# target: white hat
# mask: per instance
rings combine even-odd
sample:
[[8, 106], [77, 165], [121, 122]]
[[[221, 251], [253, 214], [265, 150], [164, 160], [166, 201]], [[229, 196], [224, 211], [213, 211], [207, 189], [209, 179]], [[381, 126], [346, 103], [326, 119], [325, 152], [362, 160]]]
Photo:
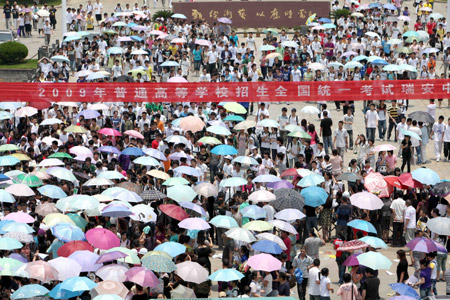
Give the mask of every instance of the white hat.
[[346, 198], [350, 198], [350, 193], [347, 191], [345, 191], [342, 195], [342, 197]]
[[225, 158], [223, 159], [228, 159], [232, 160], [232, 156], [228, 155], [227, 155], [223, 157]]
[[141, 248], [138, 253], [138, 254], [143, 255], [147, 254], [148, 252], [149, 251], [145, 248]]

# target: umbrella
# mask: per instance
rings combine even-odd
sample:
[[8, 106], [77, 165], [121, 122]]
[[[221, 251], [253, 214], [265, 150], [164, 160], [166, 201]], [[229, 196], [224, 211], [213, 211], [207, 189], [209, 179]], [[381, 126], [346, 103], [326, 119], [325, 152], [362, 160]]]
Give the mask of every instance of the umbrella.
[[52, 231], [53, 235], [57, 237], [60, 240], [64, 242], [77, 241], [81, 241], [85, 240], [85, 235], [81, 229], [77, 226], [70, 223], [60, 223], [52, 227]]
[[186, 209], [187, 209], [191, 210], [197, 213], [202, 216], [206, 216], [207, 214], [205, 210], [199, 205], [194, 203], [188, 202], [184, 202], [180, 203], [180, 206]]
[[247, 264], [254, 269], [267, 272], [271, 272], [276, 270], [280, 270], [281, 268], [282, 263], [271, 255], [263, 253], [257, 255], [251, 256], [248, 260]]
[[220, 184], [221, 187], [237, 187], [242, 186], [247, 184], [247, 180], [241, 177], [232, 177], [230, 178], [224, 179]]
[[353, 254], [348, 257], [347, 258], [343, 263], [343, 265], [348, 267], [353, 266], [359, 265], [359, 261], [357, 260], [357, 256], [361, 254], [359, 253], [355, 254]]
[[290, 223], [280, 220], [272, 220], [268, 222], [273, 225], [277, 228], [282, 231], [288, 232], [288, 233], [296, 235], [298, 233], [296, 229]]
[[178, 285], [178, 287], [170, 291], [171, 298], [174, 299], [192, 299], [196, 298], [196, 296], [193, 290], [182, 285]]
[[75, 222], [71, 219], [69, 215], [65, 215], [58, 212], [54, 212], [56, 213], [50, 213], [46, 215], [43, 221], [47, 226], [52, 227], [58, 224], [63, 223], [67, 223], [74, 224], [75, 226]]
[[8, 232], [3, 236], [4, 238], [6, 237], [14, 239], [25, 244], [34, 243], [35, 241], [32, 235], [22, 232]]
[[48, 158], [57, 158], [62, 159], [66, 158], [70, 159], [74, 158], [69, 154], [64, 152], [58, 152], [56, 153], [55, 153], [49, 156]]
[[133, 163], [142, 165], [147, 166], [153, 166], [157, 167], [161, 165], [160, 164], [155, 158], [147, 156], [142, 156], [140, 157], [139, 157], [134, 160], [133, 159]]
[[96, 287], [98, 285], [87, 277], [73, 277], [66, 280], [61, 283], [61, 289], [64, 290], [71, 292], [87, 291], [92, 289]]
[[257, 220], [255, 221], [251, 221], [242, 226], [242, 228], [247, 229], [251, 231], [263, 232], [264, 231], [269, 231], [273, 229], [274, 225], [271, 224], [265, 221]]
[[190, 186], [184, 185], [176, 185], [178, 186], [173, 186], [168, 188], [167, 191], [167, 197], [172, 199], [180, 203], [181, 202], [192, 202], [192, 201], [197, 195], [197, 194]]
[[299, 186], [303, 187], [307, 187], [316, 186], [324, 182], [325, 180], [323, 176], [315, 174], [311, 174], [302, 178], [298, 184]]
[[281, 173], [280, 177], [292, 177], [298, 175], [297, 170], [298, 169], [292, 168], [288, 169], [287, 169]]
[[352, 172], [347, 172], [345, 173], [341, 173], [337, 178], [337, 180], [342, 181], [356, 182], [360, 177], [354, 173]]
[[61, 160], [54, 158], [50, 158], [42, 161], [38, 164], [38, 166], [43, 168], [57, 166], [64, 166], [65, 164]]
[[123, 150], [121, 154], [123, 155], [132, 156], [144, 156], [145, 154], [140, 148], [134, 147], [128, 147]]
[[64, 61], [68, 63], [71, 61], [66, 57], [61, 55], [57, 55], [50, 58], [50, 60], [54, 62], [64, 62]]
[[219, 216], [216, 216], [209, 221], [209, 223], [213, 224], [216, 227], [230, 229], [235, 227], [239, 227], [235, 219], [229, 216], [221, 215], [217, 215]]
[[255, 202], [270, 202], [276, 200], [276, 195], [268, 191], [264, 190], [260, 190], [254, 192], [249, 195], [248, 200]]
[[128, 296], [129, 291], [123, 283], [121, 282], [109, 280], [106, 280], [102, 282], [99, 282], [97, 287], [94, 288], [91, 292], [92, 296], [97, 295], [94, 299], [99, 300], [117, 300], [115, 299], [111, 299], [106, 298], [97, 299], [100, 297], [106, 297], [110, 295], [113, 295], [120, 298], [120, 299], [124, 299]]
[[119, 184], [119, 187], [121, 187], [137, 194], [143, 193], [142, 192], [142, 187], [139, 185], [135, 183], [129, 182], [123, 182]]
[[352, 251], [367, 248], [369, 245], [366, 243], [362, 241], [358, 240], [352, 240], [350, 241], [344, 242], [342, 245], [337, 248], [337, 251]]
[[175, 219], [181, 221], [187, 218], [189, 218], [188, 214], [179, 206], [172, 204], [164, 204], [159, 206], [159, 209], [164, 213], [170, 217]]
[[430, 185], [434, 185], [440, 182], [441, 180], [438, 174], [434, 171], [428, 168], [427, 168], [422, 167], [417, 169], [412, 172], [411, 173], [413, 179], [418, 181], [423, 184]]
[[253, 219], [262, 219], [266, 217], [266, 211], [262, 208], [258, 206], [254, 205], [250, 205], [240, 209], [240, 213], [241, 213], [243, 217], [245, 217]]
[[177, 173], [184, 174], [192, 176], [198, 177], [202, 175], [198, 170], [192, 167], [185, 166], [181, 166], [176, 168], [173, 170]]
[[179, 63], [178, 63], [174, 61], [166, 61], [159, 66], [164, 67], [179, 67]]
[[413, 179], [411, 173], [402, 173], [398, 178], [398, 179], [403, 186], [414, 188], [421, 188], [423, 187], [421, 183], [416, 180]]
[[13, 180], [14, 183], [20, 184], [24, 184], [30, 187], [38, 187], [42, 185], [43, 184], [41, 179], [39, 179], [36, 175], [30, 174], [20, 174], [14, 179]]
[[424, 111], [416, 111], [409, 114], [408, 117], [419, 122], [428, 123], [428, 124], [432, 124], [434, 123], [434, 119], [428, 112]]
[[208, 280], [208, 274], [209, 276], [208, 270], [201, 266], [199, 263], [190, 261], [186, 261], [176, 265], [177, 270], [176, 268], [175, 274], [176, 274], [181, 277], [184, 281], [191, 282], [199, 284]]
[[[71, 125], [65, 129], [65, 132], [74, 133], [84, 133], [88, 132], [84, 127], [73, 125]], [[98, 74], [102, 76], [103, 79], [104, 75], [101, 74]], [[48, 156], [51, 157], [53, 156]], [[54, 157], [56, 157], [55, 155]]]
[[[360, 193], [353, 194], [350, 198], [351, 204], [358, 207], [362, 209], [373, 210], [381, 209], [384, 205], [380, 198], [379, 198], [375, 195], [371, 193], [365, 192], [358, 192]], [[387, 182], [382, 181], [385, 183]]]
[[168, 253], [170, 256], [175, 257], [181, 254], [186, 252], [186, 246], [176, 242], [167, 242], [160, 244], [153, 249], [156, 251], [162, 251]]
[[101, 294], [103, 295], [99, 295], [93, 298], [93, 300], [124, 300], [124, 298], [119, 296], [115, 294]]
[[167, 198], [167, 196], [161, 192], [157, 190], [145, 190], [147, 191], [143, 191], [140, 195], [143, 200], [150, 201]]
[[267, 183], [267, 187], [274, 190], [285, 189], [290, 189], [294, 188], [293, 184], [290, 182], [286, 180], [282, 180], [277, 182]]
[[229, 238], [231, 238], [238, 241], [242, 241], [248, 243], [250, 243], [256, 241], [256, 239], [252, 233], [248, 230], [243, 228], [235, 227], [234, 227], [225, 232], [225, 235]]
[[312, 207], [316, 207], [325, 204], [326, 201], [328, 197], [328, 195], [323, 188], [318, 187], [314, 186], [311, 186], [304, 189], [302, 189], [301, 194], [305, 199], [305, 205], [311, 206]]
[[58, 249], [57, 253], [59, 257], [68, 257], [73, 253], [76, 251], [87, 250], [93, 252], [94, 248], [86, 242], [82, 241], [72, 241], [65, 244]]
[[96, 263], [99, 257], [99, 255], [87, 250], [80, 250], [72, 253], [68, 258], [77, 261], [82, 267], [81, 273], [82, 272], [94, 272], [98, 270], [98, 269], [102, 267], [102, 264], [100, 264]]
[[274, 254], [277, 255], [282, 253], [283, 251], [280, 246], [276, 243], [268, 240], [262, 240], [255, 243], [251, 246], [253, 250], [257, 250], [264, 253]]
[[101, 195], [108, 196], [114, 199], [124, 201], [124, 202], [135, 203], [142, 202], [142, 198], [135, 192], [126, 189], [122, 187], [111, 187], [113, 188], [109, 188], [103, 192], [102, 193]]
[[187, 116], [181, 120], [179, 126], [185, 131], [191, 131], [194, 133], [200, 131], [205, 127], [205, 122], [204, 124], [203, 120], [198, 117], [194, 116]]
[[429, 229], [433, 232], [439, 235], [450, 235], [450, 219], [446, 217], [437, 217], [429, 220], [426, 224]]
[[242, 273], [234, 269], [221, 269], [217, 271], [216, 271], [209, 276], [208, 278], [212, 281], [225, 282], [236, 281], [241, 280], [244, 276]]
[[24, 265], [23, 263], [18, 260], [10, 258], [8, 258], [2, 257], [4, 258], [0, 258], [0, 265], [1, 269], [0, 276], [13, 276], [15, 272], [15, 270]]
[[144, 136], [140, 133], [138, 131], [132, 130], [128, 130], [123, 133], [126, 135], [130, 135], [128, 136], [134, 137], [138, 139], [144, 139]]
[[2, 220], [8, 220], [17, 222], [22, 223], [34, 223], [35, 219], [28, 214], [21, 211], [17, 212], [11, 213], [2, 218]]
[[411, 297], [415, 299], [420, 299], [419, 295], [414, 289], [414, 288], [407, 284], [401, 283], [392, 283], [394, 284], [389, 284], [389, 285], [394, 291], [403, 296], [406, 296]]
[[374, 233], [376, 234], [377, 232], [374, 226], [369, 222], [362, 220], [356, 219], [358, 220], [353, 220], [348, 223], [347, 222], [347, 226], [355, 228], [362, 231]]
[[275, 208], [275, 209], [279, 211], [287, 208], [294, 209], [303, 210], [304, 204], [305, 204], [305, 200], [302, 195], [298, 192], [292, 189], [286, 188], [280, 188], [282, 189], [277, 189], [273, 192], [276, 196], [276, 200], [269, 203]]
[[89, 180], [84, 183], [84, 186], [102, 186], [115, 185], [113, 184], [115, 183], [108, 179], [100, 177], [96, 177]]
[[47, 173], [59, 179], [73, 182], [77, 182], [78, 181], [71, 171], [65, 168], [59, 167], [55, 167], [47, 169]]
[[278, 177], [274, 175], [270, 174], [266, 174], [264, 175], [260, 175], [256, 177], [251, 181], [254, 183], [259, 183], [257, 182], [265, 183], [281, 181], [282, 180]]
[[214, 125], [206, 128], [206, 131], [217, 135], [222, 135], [227, 136], [231, 135], [231, 132], [226, 128], [222, 126], [218, 125]]
[[388, 249], [388, 247], [386, 243], [381, 239], [376, 237], [370, 236], [366, 236], [360, 239], [359, 240], [364, 242], [374, 248], [377, 248]]
[[193, 188], [195, 192], [199, 195], [201, 195], [207, 198], [218, 195], [218, 188], [214, 185], [208, 182], [204, 182], [197, 185]]
[[34, 229], [27, 224], [25, 223], [12, 222], [2, 227], [2, 229], [3, 231], [8, 233], [9, 232], [19, 232], [23, 233], [30, 234], [34, 232]]
[[370, 268], [374, 270], [386, 269], [390, 269], [392, 262], [385, 256], [380, 253], [371, 251], [362, 254], [357, 257], [357, 259], [361, 265], [363, 265]]
[[232, 22], [229, 18], [223, 17], [219, 18], [218, 17], [217, 21], [224, 24], [232, 24]]
[[379, 145], [373, 148], [375, 149], [371, 150], [374, 152], [391, 151], [395, 151], [397, 148], [395, 146], [388, 144], [381, 144], [383, 145]]
[[297, 209], [293, 209], [289, 208], [288, 209], [284, 209], [278, 212], [274, 215], [275, 218], [287, 221], [288, 222], [302, 219], [302, 218], [306, 217], [304, 213]]
[[14, 203], [15, 201], [14, 197], [11, 194], [4, 190], [0, 190], [0, 202], [5, 203]]
[[204, 220], [200, 218], [187, 218], [183, 220], [177, 225], [181, 228], [183, 228], [191, 230], [206, 230], [212, 227]]
[[120, 180], [125, 179], [125, 176], [120, 173], [116, 171], [104, 171], [106, 172], [101, 172], [98, 176], [98, 178], [105, 178], [111, 180]]
[[228, 111], [230, 111], [237, 114], [246, 114], [247, 112], [247, 111], [244, 106], [243, 107], [240, 103], [234, 102], [228, 102], [223, 105], [223, 107]]
[[416, 238], [415, 238], [409, 242], [405, 245], [407, 247], [413, 251], [422, 252], [426, 253], [433, 252], [438, 250], [436, 245], [435, 244], [431, 239], [420, 237]]
[[442, 181], [444, 182], [440, 182], [433, 186], [431, 190], [432, 194], [440, 196], [445, 196], [449, 194], [450, 194], [450, 181]]
[[13, 156], [1, 156], [0, 159], [0, 166], [13, 166], [21, 162], [20, 161], [18, 158], [17, 158]]
[[0, 240], [0, 250], [4, 250], [11, 251], [9, 250], [19, 249], [23, 247], [23, 244], [21, 243], [17, 240], [12, 238], [6, 237], [1, 237]]
[[57, 270], [58, 270], [57, 279], [57, 280], [62, 281], [63, 281], [69, 278], [79, 276], [80, 273], [82, 269], [82, 267], [77, 261], [70, 258], [60, 257], [53, 259], [48, 262], [51, 266]]
[[118, 131], [114, 129], [110, 128], [103, 128], [99, 130], [98, 129], [98, 133], [109, 136], [122, 136], [122, 134]]
[[35, 279], [41, 281], [45, 283], [47, 283], [53, 280], [57, 280], [58, 272], [49, 262], [45, 262], [45, 261], [40, 260], [38, 261], [34, 261], [26, 264], [24, 271], [29, 275], [29, 278]]
[[29, 284], [21, 287], [16, 290], [11, 296], [12, 299], [25, 299], [44, 296], [50, 291], [48, 289], [40, 285], [36, 284]]
[[100, 114], [99, 112], [94, 110], [91, 110], [87, 109], [89, 110], [84, 110], [78, 114], [78, 117], [82, 116], [86, 119], [95, 119], [100, 116]]
[[157, 150], [158, 149], [149, 148], [144, 151], [146, 154], [159, 160], [166, 161], [167, 161], [167, 159], [163, 153]]
[[[128, 272], [128, 267], [124, 265], [113, 264], [109, 264], [102, 267], [95, 272], [95, 274], [103, 280], [106, 281], [111, 281], [122, 282], [126, 281], [126, 276], [125, 274], [127, 270]], [[115, 251], [113, 252], [117, 252], [119, 251]], [[140, 262], [139, 257], [138, 260]]]
[[282, 239], [278, 236], [271, 233], [264, 232], [264, 233], [257, 234], [256, 237], [260, 240], [266, 240], [274, 242], [279, 245], [281, 249], [286, 250], [287, 248]]
[[107, 262], [111, 262], [120, 258], [123, 258], [128, 256], [128, 255], [122, 252], [118, 251], [111, 251], [113, 252], [102, 253], [104, 254], [100, 255], [95, 263], [96, 264], [101, 264]]
[[133, 220], [138, 221], [145, 223], [152, 222], [156, 222], [157, 218], [157, 216], [153, 209], [153, 208], [148, 205], [143, 204], [139, 204], [137, 205], [136, 205], [131, 208], [131, 212], [134, 214], [129, 217]]
[[238, 153], [238, 151], [233, 147], [229, 145], [217, 145], [219, 146], [215, 146], [211, 151], [211, 153], [218, 155], [234, 155]]
[[127, 276], [127, 281], [130, 281], [135, 283], [143, 287], [155, 287], [159, 284], [159, 280], [151, 270], [148, 270], [142, 267], [134, 267], [130, 269], [124, 274]]
[[235, 126], [234, 127], [235, 130], [246, 130], [250, 128], [252, 128], [256, 126], [256, 122], [252, 120], [247, 120], [242, 122], [241, 122]]
[[151, 251], [142, 258], [142, 265], [146, 268], [155, 272], [165, 272], [169, 273], [175, 271], [176, 267], [172, 260], [164, 256], [158, 255], [151, 255]]
[[198, 140], [199, 143], [211, 145], [217, 145], [222, 144], [222, 142], [216, 138], [207, 136], [205, 136]]

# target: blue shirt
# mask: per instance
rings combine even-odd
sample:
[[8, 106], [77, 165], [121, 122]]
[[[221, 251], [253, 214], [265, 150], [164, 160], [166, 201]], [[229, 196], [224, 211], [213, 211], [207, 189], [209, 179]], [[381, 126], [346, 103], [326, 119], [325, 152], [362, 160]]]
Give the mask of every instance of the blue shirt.
[[201, 61], [201, 57], [202, 51], [201, 49], [199, 50], [193, 50], [194, 58], [195, 61]]
[[390, 46], [387, 41], [382, 40], [384, 41], [382, 41], [383, 52], [387, 53], [385, 54], [390, 54]]

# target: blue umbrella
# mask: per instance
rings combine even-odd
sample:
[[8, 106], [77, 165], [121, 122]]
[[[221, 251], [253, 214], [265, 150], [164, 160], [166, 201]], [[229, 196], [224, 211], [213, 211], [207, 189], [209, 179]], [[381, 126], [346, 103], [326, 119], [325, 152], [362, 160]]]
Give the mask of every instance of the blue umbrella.
[[98, 111], [92, 110], [85, 110], [78, 114], [78, 117], [82, 116], [86, 119], [94, 119], [101, 115], [100, 114]]
[[171, 18], [186, 19], [186, 16], [184, 14], [176, 13], [172, 15]]
[[385, 66], [389, 64], [384, 60], [378, 59], [375, 60], [370, 63], [373, 65], [381, 66]]
[[48, 294], [51, 298], [58, 299], [67, 299], [80, 296], [84, 291], [83, 290], [79, 291], [71, 292], [73, 291], [63, 290], [62, 288], [62, 284], [64, 283], [59, 283], [56, 287], [51, 290]]
[[6, 234], [7, 232], [3, 230], [3, 226], [4, 227], [9, 224], [12, 223], [14, 223], [14, 221], [10, 220], [3, 220], [1, 221], [0, 222], [0, 234]]
[[367, 232], [375, 233], [376, 234], [377, 232], [374, 226], [369, 222], [362, 220], [356, 219], [358, 220], [349, 221], [351, 222], [347, 223], [347, 226], [353, 227], [353, 228]]
[[137, 26], [139, 25], [133, 22], [131, 22], [127, 24], [127, 27], [131, 28], [135, 26]]
[[107, 53], [117, 55], [117, 54], [121, 54], [123, 53], [123, 49], [119, 47], [112, 47], [108, 49], [107, 52]]
[[37, 189], [41, 195], [43, 195], [53, 199], [58, 199], [68, 197], [68, 196], [59, 186], [51, 185], [45, 185], [43, 186], [42, 186]]
[[262, 240], [257, 242], [252, 245], [252, 249], [260, 251], [265, 253], [274, 254], [279, 254], [283, 252], [283, 251], [280, 246], [276, 243], [268, 240]]
[[380, 7], [382, 6], [378, 3], [371, 3], [370, 5], [369, 3], [369, 8], [375, 8]]
[[301, 194], [305, 199], [305, 205], [311, 206], [312, 207], [316, 207], [325, 204], [326, 201], [328, 197], [328, 195], [323, 188], [318, 187], [314, 186], [311, 186], [304, 189], [302, 189]]
[[391, 10], [395, 10], [397, 9], [395, 5], [391, 4], [385, 4], [384, 3], [383, 8]]
[[410, 286], [406, 284], [402, 283], [394, 283], [388, 285], [396, 292], [401, 295], [406, 296], [412, 297], [416, 299], [420, 299], [419, 294]]
[[145, 154], [140, 148], [134, 147], [129, 147], [125, 149], [124, 149], [121, 154], [123, 155], [134, 156], [144, 156]]
[[166, 67], [178, 67], [179, 65], [180, 64], [174, 61], [167, 61], [163, 63], [159, 66]]
[[15, 198], [8, 192], [4, 190], [0, 190], [0, 202], [5, 203], [13, 203], [15, 202]]
[[386, 243], [381, 239], [376, 237], [370, 236], [366, 236], [358, 240], [365, 242], [367, 244], [368, 244], [374, 248], [379, 248], [388, 249], [388, 247]]
[[17, 164], [20, 163], [20, 160], [17, 158], [13, 156], [9, 156], [9, 155], [7, 156], [1, 156], [0, 159], [0, 166], [12, 166]]
[[106, 207], [102, 210], [102, 216], [115, 217], [117, 218], [122, 217], [127, 217], [133, 214], [130, 210], [129, 208], [119, 204], [115, 205], [114, 204]]
[[97, 286], [97, 284], [88, 278], [86, 277], [72, 277], [67, 279], [61, 283], [61, 289], [66, 291], [73, 292], [77, 292], [91, 290]]
[[45, 296], [49, 291], [48, 289], [40, 285], [36, 284], [30, 284], [21, 287], [14, 292], [11, 297], [13, 299], [23, 299], [35, 297]]
[[2, 230], [8, 233], [9, 232], [19, 232], [23, 233], [30, 234], [34, 232], [34, 229], [27, 224], [25, 223], [12, 222], [2, 227]]
[[406, 136], [411, 136], [409, 137], [414, 138], [418, 140], [422, 140], [420, 136], [417, 133], [407, 130], [402, 129], [400, 130], [402, 134]]
[[243, 274], [234, 269], [221, 269], [211, 274], [208, 278], [213, 281], [228, 282], [232, 281], [236, 281], [241, 279], [245, 276]]
[[326, 23], [332, 23], [332, 21], [328, 18], [321, 18], [317, 21], [321, 22]]
[[302, 187], [306, 187], [319, 185], [325, 181], [323, 176], [315, 174], [311, 174], [311, 175], [306, 176], [301, 179], [298, 185]]
[[103, 146], [99, 148], [98, 147], [98, 151], [107, 153], [118, 154], [118, 155], [122, 153], [115, 147], [111, 146]]
[[176, 242], [166, 242], [157, 246], [154, 250], [157, 251], [162, 251], [168, 253], [170, 256], [175, 257], [183, 253], [185, 253], [186, 249], [186, 246]]
[[436, 172], [432, 170], [427, 168], [421, 167], [411, 172], [412, 178], [418, 181], [423, 184], [430, 185], [434, 185], [440, 182], [441, 180], [439, 176]]
[[229, 145], [218, 145], [211, 150], [211, 153], [218, 155], [234, 155], [238, 153], [238, 151], [233, 147]]
[[244, 118], [240, 116], [236, 115], [231, 115], [227, 116], [224, 120], [225, 121], [233, 121], [237, 122], [244, 121]]
[[254, 205], [250, 205], [240, 210], [241, 213], [243, 217], [245, 217], [253, 219], [261, 219], [266, 217], [266, 213], [264, 209], [258, 206]]
[[64, 39], [64, 42], [68, 42], [82, 39], [82, 37], [78, 35], [72, 35], [74, 36], [69, 36]]
[[60, 241], [66, 242], [75, 241], [83, 241], [85, 240], [85, 236], [83, 232], [80, 227], [77, 226], [69, 223], [59, 223], [51, 228], [53, 235], [57, 237]]
[[130, 36], [131, 39], [135, 41], [142, 42], [143, 40], [141, 37], [137, 36]]
[[367, 60], [368, 58], [368, 57], [364, 55], [360, 55], [355, 57], [354, 56], [353, 61], [357, 61], [358, 62], [362, 60]]

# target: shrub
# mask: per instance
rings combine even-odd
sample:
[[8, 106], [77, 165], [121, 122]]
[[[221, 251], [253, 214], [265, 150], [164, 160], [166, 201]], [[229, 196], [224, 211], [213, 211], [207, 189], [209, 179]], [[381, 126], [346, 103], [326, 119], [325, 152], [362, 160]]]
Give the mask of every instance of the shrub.
[[336, 20], [338, 20], [341, 16], [345, 16], [343, 17], [347, 18], [349, 14], [349, 10], [345, 9], [339, 9], [331, 13], [331, 17], [335, 19]]
[[173, 13], [172, 11], [164, 10], [159, 10], [161, 11], [157, 11], [152, 17], [152, 21], [155, 21], [157, 17], [158, 18], [164, 18], [165, 21], [173, 15]]
[[18, 42], [10, 41], [11, 42], [6, 42], [2, 44], [0, 44], [0, 62], [4, 63], [5, 64], [16, 64], [22, 62], [27, 57], [28, 53], [28, 48], [23, 44]]

